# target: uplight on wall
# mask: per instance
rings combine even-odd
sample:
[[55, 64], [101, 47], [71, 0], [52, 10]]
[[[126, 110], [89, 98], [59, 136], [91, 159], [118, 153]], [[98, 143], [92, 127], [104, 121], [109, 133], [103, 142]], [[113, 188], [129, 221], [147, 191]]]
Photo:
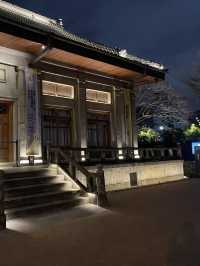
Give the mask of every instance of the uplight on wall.
[[123, 152], [124, 151], [120, 150], [118, 152], [118, 158], [119, 160], [123, 160], [124, 159]]
[[138, 150], [134, 150], [134, 157], [135, 159], [139, 159], [140, 158], [139, 153], [139, 151]]
[[[30, 163], [29, 159], [24, 159], [20, 160], [20, 165], [30, 165]], [[38, 164], [42, 164], [43, 162], [43, 160], [41, 159], [34, 159], [34, 165]]]
[[83, 149], [81, 152], [81, 160], [82, 162], [86, 161], [85, 152]]
[[24, 160], [20, 160], [20, 165], [28, 165], [29, 164], [29, 160], [27, 159], [22, 159]]

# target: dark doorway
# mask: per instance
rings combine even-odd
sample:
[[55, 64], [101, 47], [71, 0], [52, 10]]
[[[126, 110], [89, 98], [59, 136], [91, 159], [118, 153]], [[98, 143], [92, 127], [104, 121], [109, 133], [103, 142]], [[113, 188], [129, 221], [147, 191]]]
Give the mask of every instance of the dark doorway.
[[104, 114], [94, 113], [88, 113], [88, 147], [100, 147], [98, 148], [106, 147], [110, 147], [111, 142], [110, 129], [110, 114], [108, 113]]
[[72, 126], [71, 111], [67, 110], [57, 109], [47, 108], [43, 110], [43, 143], [44, 145], [49, 144], [57, 146], [71, 146], [72, 144]]

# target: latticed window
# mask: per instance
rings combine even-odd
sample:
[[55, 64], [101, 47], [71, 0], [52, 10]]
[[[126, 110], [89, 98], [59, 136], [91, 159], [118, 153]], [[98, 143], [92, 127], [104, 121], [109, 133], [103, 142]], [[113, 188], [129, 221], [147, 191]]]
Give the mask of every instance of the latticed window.
[[43, 143], [46, 144], [48, 143], [54, 145], [59, 145], [70, 146], [72, 143], [72, 128], [71, 113], [69, 110], [49, 109], [48, 108], [43, 110]]
[[74, 98], [74, 87], [69, 85], [58, 83], [51, 82], [47, 81], [43, 81], [42, 84], [42, 91], [43, 95], [45, 95], [59, 97], [67, 98], [72, 99]]
[[91, 89], [87, 89], [86, 92], [86, 100], [88, 101], [102, 103], [107, 104], [111, 104], [111, 93], [109, 92], [100, 91]]
[[110, 145], [111, 138], [110, 133], [110, 115], [109, 113], [103, 114], [92, 113], [88, 113], [87, 115], [88, 125], [87, 123], [88, 137], [88, 147], [109, 147]]

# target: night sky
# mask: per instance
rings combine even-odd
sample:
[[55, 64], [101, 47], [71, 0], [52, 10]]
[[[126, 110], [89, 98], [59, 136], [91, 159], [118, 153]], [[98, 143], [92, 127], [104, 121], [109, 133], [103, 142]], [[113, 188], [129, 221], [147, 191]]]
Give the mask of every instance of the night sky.
[[[200, 61], [200, 0], [101, 0], [21, 0], [11, 0], [10, 2], [53, 18], [63, 18], [65, 29], [69, 31], [80, 35], [89, 39], [107, 44], [107, 45], [127, 49], [129, 53], [163, 63], [169, 70], [168, 78], [182, 95], [189, 96], [191, 102], [195, 101], [189, 89], [184, 87], [183, 80], [189, 76], [192, 68]], [[195, 106], [198, 108], [198, 101]]]

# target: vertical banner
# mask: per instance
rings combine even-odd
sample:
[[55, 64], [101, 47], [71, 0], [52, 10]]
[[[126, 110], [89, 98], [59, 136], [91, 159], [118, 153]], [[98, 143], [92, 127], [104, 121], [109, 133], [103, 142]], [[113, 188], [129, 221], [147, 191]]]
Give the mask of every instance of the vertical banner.
[[41, 143], [39, 117], [39, 110], [38, 91], [37, 72], [31, 69], [26, 69], [25, 73], [26, 85], [26, 92], [27, 118], [27, 155], [40, 155], [41, 153]]

